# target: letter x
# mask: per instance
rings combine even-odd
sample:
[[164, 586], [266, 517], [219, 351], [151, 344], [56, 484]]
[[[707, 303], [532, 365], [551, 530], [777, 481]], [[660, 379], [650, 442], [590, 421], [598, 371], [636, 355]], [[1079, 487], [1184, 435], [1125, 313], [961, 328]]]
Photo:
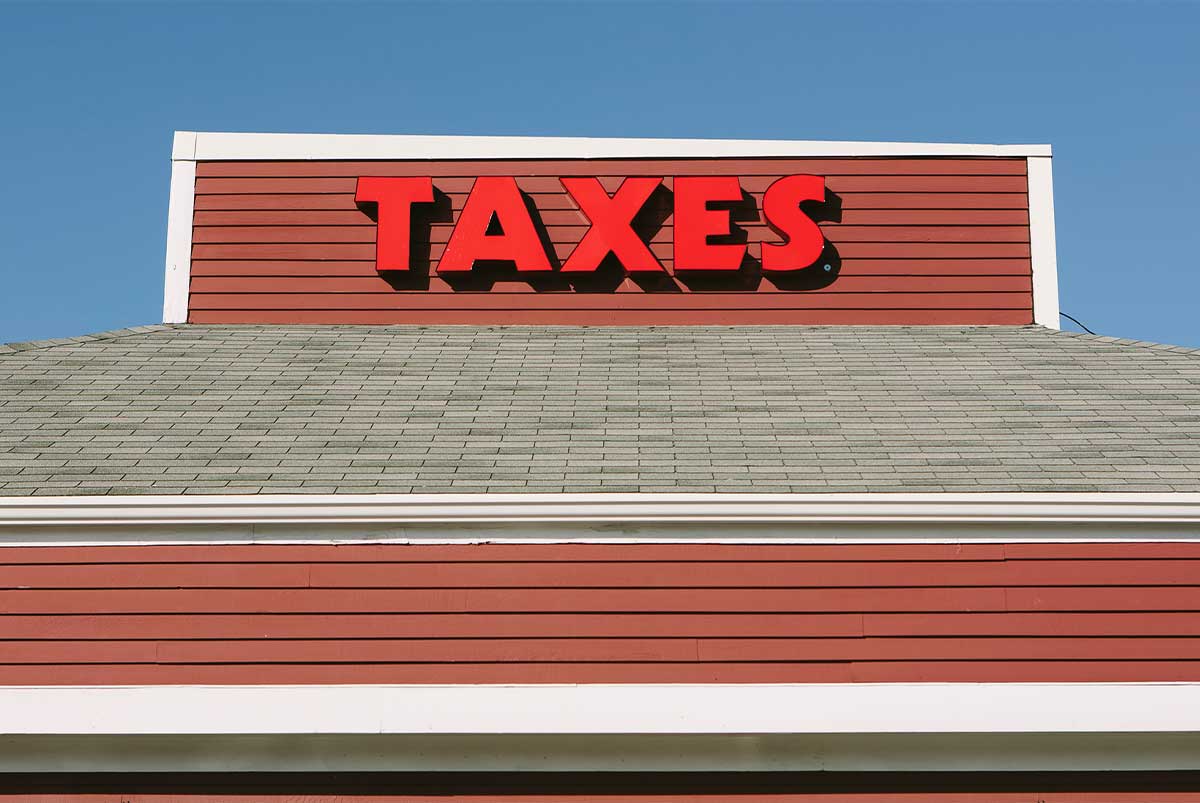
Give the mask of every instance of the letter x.
[[610, 197], [597, 178], [587, 177], [561, 178], [562, 184], [592, 224], [590, 228], [562, 267], [561, 272], [594, 272], [608, 254], [612, 253], [627, 271], [666, 271], [645, 242], [632, 230], [633, 219], [662, 182], [661, 178], [639, 177], [625, 179], [614, 195]]

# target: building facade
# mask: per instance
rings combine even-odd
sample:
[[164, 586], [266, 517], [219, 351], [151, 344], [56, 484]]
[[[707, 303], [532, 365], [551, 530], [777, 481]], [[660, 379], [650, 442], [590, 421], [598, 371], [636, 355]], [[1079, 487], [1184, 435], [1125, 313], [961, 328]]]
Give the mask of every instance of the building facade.
[[1045, 146], [178, 133], [174, 144], [163, 324], [0, 349], [0, 801], [410, 800], [809, 803], [888, 801], [1200, 801], [1200, 355], [1190, 349], [1059, 332], [1050, 148]]

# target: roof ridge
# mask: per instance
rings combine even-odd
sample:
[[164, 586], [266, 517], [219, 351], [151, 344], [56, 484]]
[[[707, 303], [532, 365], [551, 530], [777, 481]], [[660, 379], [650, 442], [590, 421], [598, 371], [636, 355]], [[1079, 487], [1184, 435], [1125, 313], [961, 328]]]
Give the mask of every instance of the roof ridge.
[[[9, 343], [0, 343], [0, 356], [73, 344], [111, 340], [155, 332], [196, 328], [227, 328], [221, 325], [214, 327], [198, 327], [192, 324], [152, 324], [105, 331], [68, 338], [55, 338]], [[1200, 347], [1190, 347], [1147, 341], [1055, 329], [1035, 324], [1011, 328], [1027, 331], [1041, 332], [1056, 337], [1068, 337], [1092, 343], [1134, 347], [1179, 354], [1200, 355]], [[950, 329], [975, 328], [988, 329], [1009, 327], [974, 326], [914, 327], [901, 326], [888, 328], [943, 328]], [[312, 325], [304, 328], [322, 329], [327, 328], [343, 328], [335, 326]], [[245, 328], [261, 327], [263, 324], [252, 324]], [[801, 328], [835, 328], [821, 326], [807, 327]], [[497, 328], [493, 325], [481, 328]]]
[[1034, 329], [1042, 329], [1054, 335], [1073, 338], [1099, 344], [1110, 344], [1124, 346], [1129, 346], [1169, 352], [1179, 354], [1200, 354], [1200, 347], [1189, 347], [1162, 343], [1151, 341], [1144, 341], [1089, 333], [1050, 329], [1046, 327], [1036, 325], [1027, 328]]
[[44, 349], [79, 343], [110, 340], [142, 334], [181, 328], [177, 325], [171, 324], [153, 324], [149, 325], [122, 328], [67, 338], [55, 338], [9, 343], [0, 343], [0, 356], [34, 350]]

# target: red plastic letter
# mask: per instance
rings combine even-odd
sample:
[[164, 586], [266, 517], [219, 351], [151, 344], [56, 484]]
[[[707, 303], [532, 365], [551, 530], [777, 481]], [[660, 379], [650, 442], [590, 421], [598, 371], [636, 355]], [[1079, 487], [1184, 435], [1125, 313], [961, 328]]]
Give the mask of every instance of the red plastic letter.
[[[476, 260], [505, 260], [514, 262], [518, 271], [550, 271], [551, 266], [514, 177], [486, 176], [477, 178], [455, 225], [438, 267], [438, 272], [469, 271]], [[488, 235], [487, 230], [494, 215], [503, 233]]]
[[708, 237], [731, 234], [731, 211], [727, 209], [710, 209], [707, 204], [719, 201], [734, 202], [742, 200], [742, 192], [737, 178], [733, 176], [682, 176], [674, 179], [674, 257], [676, 270], [735, 270], [739, 268], [746, 250], [746, 244], [709, 244]]
[[824, 249], [824, 236], [817, 224], [801, 210], [799, 204], [803, 201], [823, 201], [825, 196], [824, 177], [805, 175], [794, 175], [779, 179], [770, 185], [763, 198], [763, 213], [768, 223], [785, 240], [784, 244], [762, 243], [762, 269], [768, 271], [795, 271], [811, 266], [819, 257]]
[[359, 177], [355, 197], [356, 202], [372, 202], [378, 204], [376, 258], [377, 271], [408, 271], [410, 267], [411, 209], [412, 203], [429, 203], [434, 200], [432, 179], [428, 177]]
[[562, 272], [594, 272], [609, 253], [613, 254], [627, 271], [666, 271], [645, 243], [632, 229], [633, 219], [661, 183], [661, 178], [638, 177], [625, 179], [614, 195], [610, 197], [596, 177], [561, 178], [562, 184], [591, 223], [591, 227], [562, 267]]

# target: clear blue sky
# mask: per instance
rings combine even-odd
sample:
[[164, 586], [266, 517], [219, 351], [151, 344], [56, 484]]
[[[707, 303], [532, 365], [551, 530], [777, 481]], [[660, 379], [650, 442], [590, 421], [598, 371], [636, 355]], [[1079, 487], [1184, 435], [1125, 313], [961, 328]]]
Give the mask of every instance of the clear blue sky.
[[4, 160], [0, 207], [0, 342], [71, 335], [160, 321], [170, 144], [172, 130], [707, 137], [1038, 143], [1053, 144], [1062, 307], [1100, 333], [1200, 347], [1200, 3], [1124, 2], [778, 3], [335, 3], [91, 3], [0, 4], [0, 159]]

